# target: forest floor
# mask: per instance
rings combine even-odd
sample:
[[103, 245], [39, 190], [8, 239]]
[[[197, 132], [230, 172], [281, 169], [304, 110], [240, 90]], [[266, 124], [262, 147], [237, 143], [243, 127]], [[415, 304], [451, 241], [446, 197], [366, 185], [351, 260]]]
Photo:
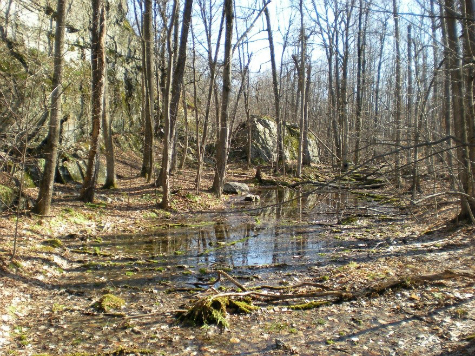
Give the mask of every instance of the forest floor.
[[[194, 192], [194, 170], [182, 170], [173, 176], [173, 209], [166, 212], [157, 208], [158, 190], [138, 176], [140, 160], [131, 154], [122, 154], [118, 159], [119, 188], [111, 190], [97, 190], [96, 204], [85, 204], [77, 200], [78, 186], [56, 185], [51, 217], [42, 218], [26, 213], [17, 218], [15, 212], [5, 212], [0, 217], [0, 355], [289, 355], [475, 355], [475, 316], [474, 265], [475, 243], [474, 227], [449, 223], [457, 212], [458, 206], [455, 200], [428, 200], [417, 206], [402, 204], [402, 195], [391, 202], [398, 207], [391, 216], [364, 215], [360, 219], [319, 225], [318, 236], [331, 242], [335, 248], [320, 262], [314, 264], [291, 255], [293, 263], [226, 269], [229, 279], [223, 274], [221, 288], [206, 289], [172, 284], [176, 277], [183, 276], [210, 281], [219, 272], [188, 265], [160, 264], [160, 253], [142, 259], [130, 252], [114, 257], [99, 250], [77, 248], [119, 234], [147, 234], [151, 231], [166, 230], [171, 232], [198, 217], [198, 212], [232, 209], [230, 198], [217, 199], [206, 191]], [[210, 324], [188, 327], [177, 321], [176, 314], [195, 302], [225, 291], [233, 298], [244, 291], [237, 284], [242, 284], [257, 309], [249, 313], [225, 315], [227, 328]], [[241, 181], [257, 187], [253, 179], [255, 171], [232, 165], [228, 181]], [[314, 231], [315, 222], [305, 221], [296, 226], [303, 234]], [[109, 308], [99, 309], [100, 303], [105, 304], [104, 295], [120, 296]], [[10, 259], [17, 221], [18, 225], [18, 248], [14, 260]], [[202, 187], [210, 188], [213, 175], [211, 171], [205, 171]], [[395, 191], [386, 187], [372, 193], [396, 197]], [[110, 283], [106, 274], [124, 276], [121, 284]], [[317, 167], [320, 177], [332, 175], [322, 167]], [[33, 199], [38, 192], [33, 189], [27, 192]], [[305, 310], [295, 310], [295, 303]], [[280, 295], [270, 299], [266, 294]], [[327, 302], [313, 309], [322, 300]]]

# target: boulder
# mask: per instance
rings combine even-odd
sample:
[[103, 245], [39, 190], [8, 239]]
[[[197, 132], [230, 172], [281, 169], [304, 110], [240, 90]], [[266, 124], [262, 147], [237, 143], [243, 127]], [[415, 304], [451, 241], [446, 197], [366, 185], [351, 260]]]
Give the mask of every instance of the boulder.
[[[86, 174], [87, 168], [86, 162], [81, 159], [73, 161], [64, 161], [58, 165], [58, 173], [55, 179], [60, 183], [83, 183]], [[97, 179], [97, 184], [101, 185], [105, 183], [106, 173], [106, 166], [101, 162], [99, 165], [99, 169]]]
[[3, 185], [0, 184], [0, 211], [3, 211], [13, 206], [15, 199], [15, 191], [11, 188], [7, 186]]
[[[277, 153], [277, 124], [272, 118], [255, 116], [251, 120], [252, 141], [251, 148], [251, 160], [257, 163], [266, 163], [275, 162]], [[294, 125], [285, 125], [284, 130], [284, 154], [287, 161], [297, 160], [298, 154], [300, 129]], [[231, 143], [231, 147], [230, 157], [233, 158], [243, 159], [247, 158], [246, 148], [247, 146], [247, 123], [242, 123], [237, 129], [233, 135], [233, 139]], [[312, 163], [319, 163], [319, 158], [318, 141], [315, 135], [309, 131], [308, 134], [308, 142], [310, 158]]]
[[83, 183], [83, 177], [82, 172], [79, 166], [77, 161], [65, 161], [58, 165], [58, 171], [59, 175], [58, 180], [62, 183], [73, 183], [71, 182], [79, 183]]
[[28, 174], [36, 186], [39, 186], [41, 180], [43, 175], [46, 160], [43, 158], [38, 158], [40, 159], [35, 159], [32, 161], [26, 163], [25, 166], [25, 170]]
[[258, 195], [249, 194], [242, 200], [252, 202], [256, 202], [260, 201], [260, 196]]
[[240, 195], [249, 193], [249, 189], [248, 185], [244, 183], [234, 182], [228, 182], [224, 184], [223, 191], [226, 194], [238, 194]]

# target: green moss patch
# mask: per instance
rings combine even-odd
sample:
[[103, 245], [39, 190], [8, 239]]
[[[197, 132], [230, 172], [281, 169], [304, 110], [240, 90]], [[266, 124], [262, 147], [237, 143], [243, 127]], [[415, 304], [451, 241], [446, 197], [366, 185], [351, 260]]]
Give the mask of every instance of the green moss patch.
[[196, 326], [214, 324], [225, 328], [229, 326], [229, 323], [226, 317], [228, 313], [232, 313], [247, 314], [259, 309], [257, 306], [252, 305], [250, 300], [234, 300], [227, 297], [218, 297], [212, 296], [210, 297], [206, 297], [199, 300], [186, 312], [178, 313], [178, 318], [186, 325]]
[[123, 308], [125, 305], [125, 300], [112, 294], [105, 294], [97, 301], [93, 304], [93, 307], [97, 309], [98, 311], [102, 312], [106, 312], [106, 313], [112, 310], [117, 310]]
[[42, 244], [46, 246], [49, 246], [55, 248], [59, 248], [63, 247], [63, 244], [61, 240], [57, 239], [48, 239], [43, 241], [42, 240]]

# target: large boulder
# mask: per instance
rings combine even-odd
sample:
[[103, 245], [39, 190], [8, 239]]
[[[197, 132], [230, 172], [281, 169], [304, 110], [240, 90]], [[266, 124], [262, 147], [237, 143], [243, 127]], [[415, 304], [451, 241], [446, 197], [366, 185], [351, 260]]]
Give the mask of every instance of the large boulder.
[[223, 191], [226, 194], [240, 194], [238, 195], [248, 194], [250, 190], [249, 189], [248, 185], [244, 183], [234, 182], [228, 182], [224, 184]]
[[73, 183], [71, 182], [79, 183], [83, 183], [83, 174], [79, 165], [77, 161], [64, 161], [58, 165], [58, 171], [57, 180], [61, 183]]
[[[251, 160], [255, 162], [263, 162], [267, 163], [276, 161], [277, 149], [277, 124], [271, 117], [258, 117], [256, 116], [251, 119], [252, 144], [251, 145]], [[284, 134], [284, 152], [286, 160], [296, 160], [298, 156], [299, 138], [299, 128], [294, 125], [285, 125]], [[230, 155], [233, 158], [246, 158], [247, 136], [247, 123], [242, 123], [237, 129], [233, 136], [233, 140], [231, 144], [232, 148]], [[312, 132], [308, 132], [308, 137], [310, 158], [312, 163], [317, 163], [319, 160], [318, 140]]]

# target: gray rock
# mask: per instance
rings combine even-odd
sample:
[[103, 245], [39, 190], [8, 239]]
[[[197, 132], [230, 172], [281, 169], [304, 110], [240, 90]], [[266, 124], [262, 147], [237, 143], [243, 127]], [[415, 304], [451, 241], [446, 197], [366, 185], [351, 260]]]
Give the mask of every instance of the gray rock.
[[223, 191], [226, 194], [244, 194], [249, 193], [249, 189], [248, 185], [244, 183], [234, 182], [228, 182], [224, 184]]
[[59, 173], [62, 183], [72, 183], [70, 182], [82, 183], [83, 181], [83, 175], [77, 161], [64, 161], [59, 165], [58, 169]]
[[248, 195], [244, 198], [244, 201], [256, 202], [260, 201], [260, 197], [261, 196], [257, 195], [250, 194]]
[[[277, 150], [277, 124], [271, 117], [263, 117], [253, 116], [251, 126], [252, 133], [251, 158], [254, 162], [272, 162], [276, 160]], [[296, 160], [298, 156], [299, 128], [294, 125], [286, 125], [284, 129], [284, 153], [286, 160]], [[235, 149], [230, 154], [235, 157], [245, 158], [246, 154], [243, 147], [247, 147], [247, 129], [246, 124], [242, 124], [237, 130], [237, 132], [234, 136], [232, 145]], [[311, 162], [315, 163], [319, 163], [319, 153], [317, 137], [310, 131], [308, 133], [309, 151]]]
[[25, 170], [29, 175], [33, 181], [36, 186], [39, 186], [40, 181], [41, 181], [44, 169], [45, 163], [45, 159], [41, 158], [40, 159], [36, 159], [32, 162], [28, 162], [25, 166]]

